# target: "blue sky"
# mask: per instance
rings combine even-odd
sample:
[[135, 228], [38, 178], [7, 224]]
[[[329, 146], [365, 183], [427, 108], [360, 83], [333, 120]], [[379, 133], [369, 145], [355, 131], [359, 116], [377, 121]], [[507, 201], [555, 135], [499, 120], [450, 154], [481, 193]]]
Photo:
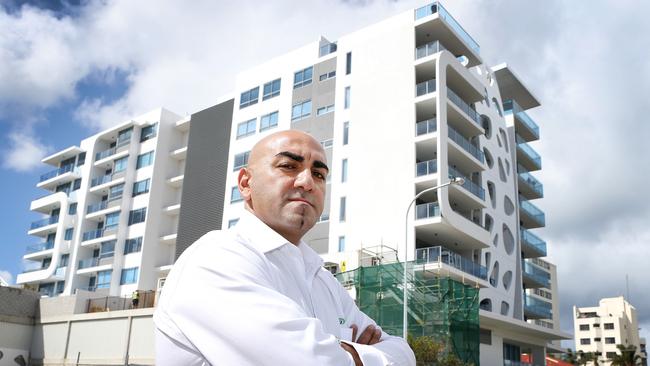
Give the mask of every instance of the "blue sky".
[[[0, 0], [0, 132], [5, 143], [0, 146], [0, 187], [5, 194], [0, 227], [0, 275], [14, 281], [26, 246], [38, 241], [25, 235], [30, 223], [39, 217], [28, 210], [31, 200], [46, 193], [34, 187], [40, 175], [53, 168], [38, 163], [43, 156], [75, 144], [96, 131], [161, 106], [182, 115], [203, 109], [231, 90], [236, 72], [325, 36], [331, 39], [424, 3], [420, 1], [359, 0], [351, 1], [310, 0], [298, 3], [292, 0], [227, 2], [198, 0], [189, 5], [176, 1], [104, 1], [32, 2]], [[543, 170], [535, 174], [544, 184], [545, 198], [536, 204], [546, 212], [548, 226], [538, 233], [548, 241], [550, 260], [558, 265], [562, 328], [572, 332], [571, 305], [594, 306], [600, 298], [625, 294], [625, 275], [629, 276], [631, 301], [638, 308], [643, 334], [650, 337], [650, 292], [648, 288], [650, 248], [650, 203], [647, 194], [650, 125], [645, 120], [650, 113], [650, 67], [646, 50], [650, 49], [649, 2], [637, 1], [544, 2], [455, 0], [442, 2], [480, 44], [483, 60], [490, 66], [506, 61], [542, 101], [542, 107], [528, 112], [541, 127], [541, 140], [532, 145], [543, 157]]]

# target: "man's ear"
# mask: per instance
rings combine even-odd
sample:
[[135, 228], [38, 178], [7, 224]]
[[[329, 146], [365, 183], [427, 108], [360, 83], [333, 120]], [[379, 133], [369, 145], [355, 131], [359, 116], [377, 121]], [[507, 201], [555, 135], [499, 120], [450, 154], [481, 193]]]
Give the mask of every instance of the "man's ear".
[[251, 176], [249, 168], [243, 168], [239, 170], [238, 179], [238, 188], [244, 201], [249, 201], [251, 196], [250, 180]]

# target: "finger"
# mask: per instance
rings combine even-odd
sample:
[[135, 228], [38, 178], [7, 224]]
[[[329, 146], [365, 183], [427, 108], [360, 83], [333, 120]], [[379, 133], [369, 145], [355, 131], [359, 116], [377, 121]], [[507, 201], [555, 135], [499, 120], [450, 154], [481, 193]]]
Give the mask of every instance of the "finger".
[[357, 343], [364, 344], [368, 344], [372, 337], [374, 333], [375, 328], [373, 325], [369, 325], [362, 333], [359, 338], [357, 342]]
[[381, 337], [382, 333], [380, 329], [376, 328], [374, 332], [372, 337], [368, 344], [368, 345], [372, 345], [380, 342]]
[[355, 363], [355, 366], [363, 366], [363, 364], [355, 348], [347, 344], [342, 342], [340, 344], [343, 349], [349, 353], [350, 353]]
[[352, 337], [351, 341], [354, 342], [356, 341], [356, 337], [358, 329], [358, 327], [354, 324], [349, 327], [352, 328]]

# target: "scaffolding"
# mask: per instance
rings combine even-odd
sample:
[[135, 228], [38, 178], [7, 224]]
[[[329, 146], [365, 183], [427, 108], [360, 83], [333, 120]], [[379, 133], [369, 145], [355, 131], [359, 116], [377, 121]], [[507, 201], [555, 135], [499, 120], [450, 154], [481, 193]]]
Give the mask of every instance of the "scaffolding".
[[[407, 266], [408, 322], [408, 333], [413, 336], [430, 336], [442, 342], [464, 362], [479, 365], [479, 308], [478, 303], [479, 289], [459, 282], [444, 276], [424, 270], [424, 266], [408, 261]], [[343, 285], [356, 291], [356, 301], [359, 308], [378, 323], [385, 331], [393, 335], [403, 336], [403, 287], [404, 264], [398, 261], [393, 249], [386, 251], [386, 247], [382, 246], [375, 252], [369, 248], [363, 249], [360, 258], [361, 266], [354, 270], [337, 274], [337, 278]]]

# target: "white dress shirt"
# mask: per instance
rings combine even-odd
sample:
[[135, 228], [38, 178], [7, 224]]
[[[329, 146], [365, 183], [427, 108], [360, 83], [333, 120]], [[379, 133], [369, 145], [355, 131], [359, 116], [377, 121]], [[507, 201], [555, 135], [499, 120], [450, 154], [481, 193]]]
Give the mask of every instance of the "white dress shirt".
[[388, 365], [410, 366], [415, 365], [414, 355], [407, 343], [401, 338], [382, 333], [381, 342], [370, 346], [352, 342], [350, 326], [356, 324], [359, 336], [367, 326], [376, 323], [359, 310], [353, 300], [331, 273], [322, 267], [323, 260], [306, 244], [293, 245], [262, 222], [247, 210], [233, 229], [209, 232], [186, 250], [173, 267], [165, 283], [154, 317], [156, 328], [156, 366], [186, 365], [242, 366], [331, 365], [336, 366], [355, 365], [351, 355], [340, 346], [338, 339], [346, 341], [356, 349], [365, 366]]

